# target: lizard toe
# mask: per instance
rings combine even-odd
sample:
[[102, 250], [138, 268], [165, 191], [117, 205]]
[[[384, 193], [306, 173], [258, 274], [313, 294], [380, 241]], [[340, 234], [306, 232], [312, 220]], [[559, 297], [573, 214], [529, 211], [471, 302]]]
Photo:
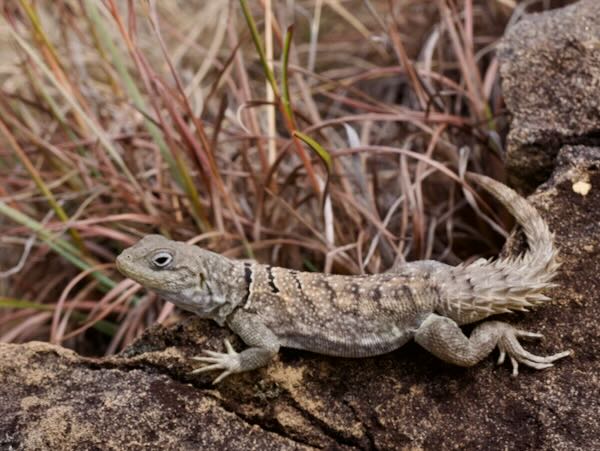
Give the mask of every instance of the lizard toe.
[[201, 352], [205, 355], [195, 356], [191, 358], [205, 365], [192, 371], [191, 374], [201, 373], [216, 370], [224, 370], [213, 382], [214, 385], [230, 375], [241, 371], [241, 367], [239, 353], [236, 352], [231, 345], [228, 340], [225, 340], [226, 353], [219, 352], [208, 350], [204, 350]]
[[225, 370], [227, 371], [223, 371], [218, 377], [213, 380], [212, 384], [215, 385], [222, 381], [223, 379], [232, 374], [234, 374], [234, 372], [230, 370]]
[[498, 347], [500, 351], [500, 356], [497, 362], [500, 364], [504, 362], [505, 355], [508, 354], [513, 368], [512, 375], [517, 377], [518, 371], [519, 363], [538, 370], [544, 369], [553, 366], [552, 362], [570, 355], [571, 351], [566, 351], [548, 356], [538, 356], [524, 349], [519, 342], [517, 337], [541, 338], [541, 334], [534, 333], [511, 328], [506, 330], [504, 334], [500, 339], [498, 343]]
[[203, 366], [192, 371], [191, 370], [191, 374], [196, 374], [204, 372], [216, 370], [221, 369], [223, 369], [221, 365], [222, 364], [215, 363], [215, 364]]
[[222, 358], [218, 357], [199, 356], [197, 357], [193, 357], [192, 359], [199, 362], [204, 363], [220, 363]]
[[502, 365], [504, 363], [506, 355], [506, 351], [500, 344], [498, 345], [500, 353], [496, 364], [498, 365]]
[[523, 338], [527, 338], [542, 339], [544, 336], [540, 333], [536, 333], [518, 329], [515, 329], [514, 332], [517, 337]]

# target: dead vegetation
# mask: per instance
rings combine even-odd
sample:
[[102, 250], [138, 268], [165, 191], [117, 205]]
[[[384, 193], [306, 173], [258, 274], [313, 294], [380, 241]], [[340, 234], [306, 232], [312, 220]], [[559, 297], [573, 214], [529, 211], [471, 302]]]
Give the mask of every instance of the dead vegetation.
[[502, 157], [507, 120], [501, 96], [494, 46], [507, 24], [526, 12], [558, 5], [548, 1], [353, 0], [275, 1], [163, 1], [14, 0], [2, 2], [0, 82], [0, 269], [0, 341], [47, 340], [73, 347], [84, 353], [113, 353], [129, 343], [151, 324], [171, 320], [173, 307], [120, 276], [113, 265], [115, 255], [145, 234], [153, 232], [198, 244], [236, 258], [248, 258], [306, 270], [357, 274], [381, 272], [399, 260], [436, 259], [454, 264], [474, 254], [492, 255], [500, 242], [498, 216], [486, 208], [473, 210], [474, 198], [459, 180], [464, 168], [502, 178]]

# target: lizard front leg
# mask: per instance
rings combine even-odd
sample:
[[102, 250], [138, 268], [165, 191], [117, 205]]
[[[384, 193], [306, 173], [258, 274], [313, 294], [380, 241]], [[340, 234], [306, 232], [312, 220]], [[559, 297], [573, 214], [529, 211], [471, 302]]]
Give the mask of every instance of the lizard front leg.
[[235, 351], [227, 339], [225, 342], [227, 353], [223, 353], [207, 350], [203, 350], [204, 356], [193, 357], [193, 359], [207, 364], [191, 373], [197, 373], [215, 370], [224, 370], [214, 381], [215, 385], [229, 375], [259, 368], [268, 364], [279, 351], [280, 343], [276, 335], [263, 323], [258, 316], [238, 309], [227, 320], [227, 326], [235, 333], [250, 347], [240, 353]]
[[449, 318], [432, 314], [425, 319], [415, 334], [415, 341], [440, 359], [453, 364], [466, 367], [474, 365], [491, 353], [497, 345], [501, 353], [497, 364], [502, 364], [507, 353], [510, 359], [513, 369], [513, 376], [517, 376], [519, 363], [538, 369], [550, 367], [554, 361], [569, 355], [570, 350], [545, 357], [537, 356], [523, 349], [518, 340], [519, 337], [542, 338], [541, 334], [533, 333], [517, 329], [506, 323], [495, 321], [484, 322], [476, 327], [468, 338], [464, 334], [456, 322]]

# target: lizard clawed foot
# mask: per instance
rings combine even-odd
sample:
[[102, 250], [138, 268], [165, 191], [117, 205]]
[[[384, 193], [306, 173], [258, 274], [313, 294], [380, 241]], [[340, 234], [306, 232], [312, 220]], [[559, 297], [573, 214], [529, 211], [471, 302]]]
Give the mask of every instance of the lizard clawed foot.
[[224, 370], [213, 382], [213, 384], [217, 384], [229, 375], [240, 372], [241, 366], [239, 355], [233, 348], [229, 341], [225, 338], [224, 342], [227, 352], [224, 353], [207, 350], [201, 351], [207, 355], [202, 356], [192, 357], [192, 359], [206, 364], [202, 367], [194, 370], [190, 373], [193, 374], [216, 370]]
[[518, 337], [525, 338], [543, 338], [542, 334], [529, 332], [508, 327], [498, 342], [498, 346], [500, 353], [497, 363], [498, 365], [503, 364], [508, 353], [512, 366], [512, 376], [517, 377], [519, 364], [520, 363], [539, 370], [553, 366], [552, 362], [570, 355], [572, 351], [566, 351], [544, 357], [533, 354], [525, 350], [518, 341]]

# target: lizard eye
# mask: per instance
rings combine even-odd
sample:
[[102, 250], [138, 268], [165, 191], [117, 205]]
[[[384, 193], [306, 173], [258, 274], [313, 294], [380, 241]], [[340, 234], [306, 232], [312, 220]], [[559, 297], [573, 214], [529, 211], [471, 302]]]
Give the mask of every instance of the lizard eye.
[[164, 269], [172, 262], [173, 258], [172, 254], [166, 251], [157, 251], [151, 258], [153, 265], [158, 269]]

